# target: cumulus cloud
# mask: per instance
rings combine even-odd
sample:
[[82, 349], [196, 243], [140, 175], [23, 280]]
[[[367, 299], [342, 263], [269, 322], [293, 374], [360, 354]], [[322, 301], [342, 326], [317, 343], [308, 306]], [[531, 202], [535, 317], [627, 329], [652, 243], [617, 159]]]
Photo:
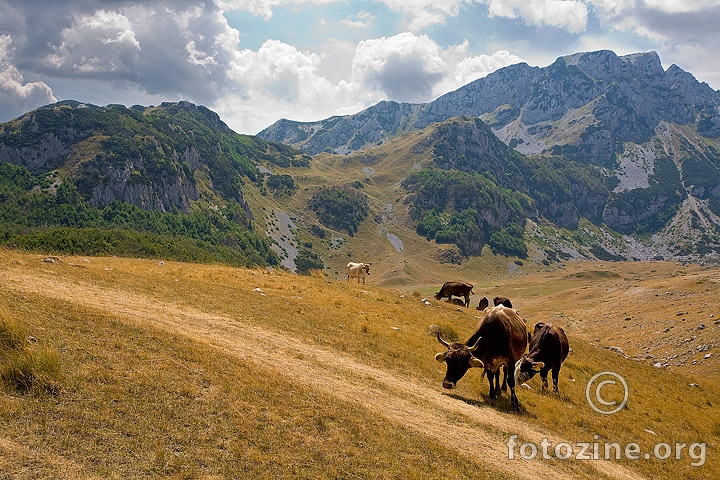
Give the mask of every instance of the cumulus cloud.
[[447, 90], [457, 89], [461, 86], [483, 77], [501, 68], [514, 64], [523, 62], [522, 58], [513, 54], [506, 50], [500, 50], [491, 55], [482, 55], [464, 58], [457, 64], [453, 76], [451, 77], [454, 82], [454, 86], [448, 85]]
[[366, 40], [359, 43], [354, 53], [351, 79], [332, 82], [320, 73], [324, 57], [315, 53], [301, 51], [290, 45], [277, 41], [266, 41], [257, 52], [247, 49], [237, 53], [229, 74], [232, 80], [242, 87], [244, 93], [219, 101], [217, 111], [235, 125], [243, 125], [243, 131], [257, 133], [257, 125], [268, 126], [280, 117], [301, 121], [315, 121], [335, 115], [355, 113], [384, 99], [417, 103], [425, 102], [503, 67], [523, 60], [503, 49], [491, 55], [467, 56], [468, 41], [443, 48], [426, 36], [407, 32], [393, 36]]
[[7, 35], [0, 35], [0, 109], [8, 118], [14, 118], [40, 105], [52, 103], [57, 101], [48, 85], [41, 81], [33, 82], [25, 82], [23, 76], [14, 65], [9, 62], [13, 50], [11, 37]]
[[234, 84], [235, 92], [217, 101], [216, 107], [217, 111], [232, 121], [241, 131], [254, 133], [269, 125], [278, 119], [278, 115], [295, 120], [314, 120], [335, 114], [342, 108], [357, 101], [359, 94], [356, 87], [345, 81], [332, 83], [319, 72], [323, 57], [317, 53], [302, 51], [291, 45], [275, 40], [268, 40], [256, 51], [245, 49], [236, 52], [230, 62], [227, 77]]
[[134, 34], [130, 20], [124, 15], [114, 12], [99, 10], [90, 15], [81, 15], [77, 17], [71, 26], [62, 30], [60, 43], [52, 47], [53, 52], [46, 57], [46, 62], [54, 69], [67, 69], [79, 74], [97, 74], [102, 73], [115, 75], [129, 72], [136, 68], [140, 49], [140, 45]]
[[405, 32], [392, 37], [366, 40], [360, 42], [355, 53], [352, 70], [353, 80], [368, 89], [384, 92], [388, 97], [398, 101], [408, 102], [427, 101], [431, 96], [435, 86], [443, 77], [448, 68], [442, 57], [442, 49], [426, 35], [416, 35], [409, 32]]
[[543, 25], [566, 29], [572, 33], [579, 33], [585, 29], [588, 19], [588, 10], [586, 4], [580, 1], [568, 0], [489, 0], [489, 15], [510, 18], [519, 18], [529, 25]]

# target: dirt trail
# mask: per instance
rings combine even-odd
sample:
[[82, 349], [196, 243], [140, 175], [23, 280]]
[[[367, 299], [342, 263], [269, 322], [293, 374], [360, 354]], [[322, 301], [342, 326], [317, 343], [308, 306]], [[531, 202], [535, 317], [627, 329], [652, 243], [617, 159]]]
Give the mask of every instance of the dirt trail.
[[[580, 478], [580, 472], [567, 471], [569, 464], [561, 461], [535, 461], [509, 460], [504, 437], [499, 432], [512, 432], [536, 444], [546, 437], [555, 444], [564, 440], [549, 433], [535, 429], [513, 415], [504, 414], [488, 408], [480, 409], [409, 380], [359, 362], [354, 358], [335, 350], [321, 348], [280, 332], [257, 326], [244, 319], [236, 319], [162, 302], [153, 297], [117, 292], [87, 284], [65, 283], [55, 278], [45, 278], [18, 271], [0, 271], [0, 284], [4, 289], [30, 292], [75, 303], [82, 299], [88, 299], [83, 306], [112, 314], [131, 324], [161, 328], [171, 333], [211, 345], [226, 353], [260, 365], [265, 369], [279, 370], [292, 380], [343, 400], [353, 402], [394, 422], [444, 444], [474, 460], [480, 458], [494, 471], [504, 473], [510, 477], [567, 479]], [[637, 479], [643, 477], [617, 464], [601, 461], [583, 462], [596, 470], [595, 476], [619, 479]], [[0, 449], [8, 442], [0, 441]]]

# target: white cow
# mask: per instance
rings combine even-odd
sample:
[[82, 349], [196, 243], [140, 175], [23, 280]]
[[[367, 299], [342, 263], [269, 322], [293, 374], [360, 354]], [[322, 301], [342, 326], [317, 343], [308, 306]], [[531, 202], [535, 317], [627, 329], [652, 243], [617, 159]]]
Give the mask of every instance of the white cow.
[[349, 262], [347, 265], [347, 270], [348, 274], [347, 279], [349, 282], [351, 278], [357, 278], [359, 285], [361, 277], [364, 285], [365, 283], [365, 277], [370, 275], [369, 268], [370, 270], [370, 264], [364, 263]]

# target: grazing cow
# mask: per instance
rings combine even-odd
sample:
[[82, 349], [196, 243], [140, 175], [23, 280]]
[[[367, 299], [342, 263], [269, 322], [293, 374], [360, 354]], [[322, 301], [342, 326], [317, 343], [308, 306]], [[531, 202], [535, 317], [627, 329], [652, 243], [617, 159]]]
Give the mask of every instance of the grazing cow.
[[515, 408], [519, 408], [519, 403], [515, 391], [515, 380], [513, 375], [507, 377], [507, 373], [523, 355], [527, 347], [527, 327], [515, 310], [500, 305], [490, 309], [484, 310], [475, 331], [465, 343], [450, 343], [442, 339], [438, 328], [437, 335], [438, 341], [446, 347], [449, 351], [437, 353], [435, 357], [437, 361], [446, 363], [447, 369], [445, 377], [442, 384], [444, 388], [452, 389], [470, 368], [484, 368], [483, 374], [487, 374], [490, 386], [489, 399], [495, 399], [500, 392], [499, 377], [501, 368], [505, 368], [505, 375], [511, 391], [511, 405]]
[[[507, 297], [496, 296], [493, 300], [494, 306], [497, 306], [501, 304], [508, 308], [513, 308], [511, 301]], [[487, 298], [483, 297], [479, 302], [478, 307], [477, 305], [476, 310], [485, 310], [489, 306], [489, 302]]]
[[528, 352], [515, 364], [515, 383], [523, 383], [533, 377], [536, 373], [540, 373], [543, 391], [548, 387], [547, 374], [552, 369], [553, 389], [554, 393], [559, 393], [558, 386], [558, 378], [562, 362], [566, 359], [569, 351], [569, 344], [563, 329], [550, 323], [539, 322], [535, 325]]
[[347, 279], [349, 282], [351, 278], [357, 278], [358, 285], [360, 282], [361, 277], [364, 285], [365, 283], [365, 277], [370, 275], [369, 268], [370, 270], [370, 264], [364, 263], [349, 262], [347, 265]]
[[496, 306], [501, 304], [508, 308], [513, 308], [511, 301], [508, 298], [500, 296], [496, 296], [493, 300], [494, 305]]
[[435, 294], [435, 298], [439, 300], [443, 298], [452, 299], [452, 296], [463, 297], [465, 298], [464, 306], [469, 308], [470, 300], [470, 295], [474, 293], [472, 284], [461, 282], [445, 282], [441, 288], [440, 291]]
[[478, 305], [475, 310], [479, 310], [482, 311], [489, 307], [489, 302], [487, 298], [486, 297], [481, 298]]

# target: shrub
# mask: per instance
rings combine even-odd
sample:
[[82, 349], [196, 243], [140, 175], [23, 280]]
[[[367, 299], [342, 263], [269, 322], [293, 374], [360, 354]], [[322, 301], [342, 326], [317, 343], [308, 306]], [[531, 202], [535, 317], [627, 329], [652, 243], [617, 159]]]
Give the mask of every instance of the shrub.
[[364, 220], [368, 213], [369, 209], [366, 197], [355, 189], [348, 187], [343, 188], [335, 187], [322, 189], [312, 197], [309, 203], [309, 208], [315, 212], [320, 222], [327, 227], [340, 231], [345, 229], [351, 237], [357, 232], [359, 224]]

